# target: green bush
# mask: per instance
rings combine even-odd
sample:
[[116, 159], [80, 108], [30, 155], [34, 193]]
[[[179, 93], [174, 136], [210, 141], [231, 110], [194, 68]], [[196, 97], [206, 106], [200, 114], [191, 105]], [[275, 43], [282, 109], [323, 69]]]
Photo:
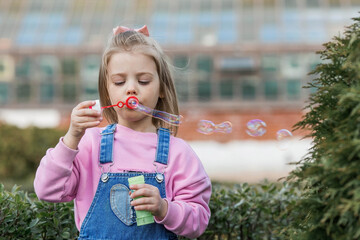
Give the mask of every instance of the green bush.
[[3, 185], [0, 183], [0, 240], [11, 239], [23, 240], [58, 239], [75, 239], [78, 235], [74, 220], [73, 209], [73, 203], [50, 203], [37, 200], [36, 196], [33, 194], [28, 194], [22, 191], [15, 185], [10, 192], [5, 190]]
[[[277, 184], [265, 182], [262, 184], [254, 186], [246, 184], [237, 184], [232, 187], [228, 187], [220, 184], [213, 184], [213, 193], [210, 202], [210, 207], [212, 214], [209, 225], [206, 231], [199, 239], [204, 239], [208, 240], [215, 239], [287, 239], [281, 237], [282, 229], [293, 220], [296, 216], [294, 212], [289, 214], [287, 209], [295, 203], [299, 195], [298, 191], [287, 183]], [[15, 185], [11, 191], [6, 191], [0, 183], [0, 240], [5, 239], [73, 239], [77, 237], [78, 233], [75, 224], [73, 214], [73, 203], [51, 203], [39, 201], [34, 194], [27, 194], [22, 191]]]
[[58, 143], [60, 136], [64, 135], [66, 131], [54, 129], [43, 129], [35, 127], [31, 127], [23, 129], [13, 126], [4, 124], [0, 124], [0, 134], [1, 138], [0, 145], [0, 179], [4, 180], [8, 178], [17, 179], [26, 179], [35, 172], [41, 159], [45, 154], [47, 149], [54, 146]]
[[294, 209], [302, 214], [286, 230], [292, 239], [360, 239], [360, 97], [360, 18], [355, 18], [355, 23], [346, 29], [343, 37], [335, 37], [332, 42], [324, 44], [325, 49], [320, 53], [324, 63], [317, 66], [313, 74], [318, 77], [307, 86], [316, 89], [315, 93], [311, 95], [309, 104], [303, 120], [296, 125], [297, 128], [310, 130], [313, 141], [313, 146], [308, 154], [302, 161], [299, 167], [291, 173], [290, 177], [302, 188], [302, 195]]
[[234, 239], [287, 239], [281, 230], [286, 226], [297, 216], [296, 212], [290, 212], [288, 209], [295, 204], [300, 194], [297, 190], [287, 183], [273, 183], [265, 182], [259, 185], [250, 185], [246, 183], [241, 184], [237, 184], [230, 188], [217, 184], [213, 184], [213, 192], [210, 203], [210, 208], [212, 213], [209, 225], [205, 233], [198, 239], [223, 239], [227, 240]]

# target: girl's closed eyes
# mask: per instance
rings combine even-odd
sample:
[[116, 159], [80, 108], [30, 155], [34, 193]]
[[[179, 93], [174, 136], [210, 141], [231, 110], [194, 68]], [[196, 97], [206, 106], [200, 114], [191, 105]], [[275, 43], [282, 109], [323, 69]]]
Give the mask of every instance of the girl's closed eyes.
[[[140, 76], [137, 76], [137, 80], [140, 85], [145, 85], [149, 84], [152, 80], [153, 79], [152, 74], [148, 73], [141, 73]], [[112, 81], [115, 84], [113, 85], [119, 86], [124, 85], [124, 84], [126, 81], [126, 77], [118, 75], [115, 75], [111, 77]]]
[[118, 75], [113, 75], [111, 78], [112, 81], [114, 85], [123, 85], [125, 82], [125, 77]]

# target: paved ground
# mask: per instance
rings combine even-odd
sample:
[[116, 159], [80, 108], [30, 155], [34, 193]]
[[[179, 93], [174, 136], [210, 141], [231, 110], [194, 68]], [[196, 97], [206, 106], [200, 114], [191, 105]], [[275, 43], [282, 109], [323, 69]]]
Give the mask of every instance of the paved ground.
[[299, 161], [308, 151], [311, 145], [311, 140], [292, 139], [285, 145], [279, 145], [278, 141], [235, 141], [224, 144], [213, 141], [189, 142], [189, 143], [200, 158], [207, 172], [212, 180], [217, 180], [233, 182], [258, 182], [266, 178], [266, 179], [275, 181], [279, 178], [286, 176], [295, 166], [288, 163]]

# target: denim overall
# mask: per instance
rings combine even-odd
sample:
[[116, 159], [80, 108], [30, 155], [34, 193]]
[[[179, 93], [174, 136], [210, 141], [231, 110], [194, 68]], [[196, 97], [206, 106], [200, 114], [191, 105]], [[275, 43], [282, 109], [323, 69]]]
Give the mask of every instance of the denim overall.
[[[166, 229], [163, 225], [155, 223], [139, 226], [136, 223], [136, 216], [134, 208], [130, 204], [131, 200], [129, 194], [128, 178], [140, 175], [144, 175], [146, 185], [150, 184], [158, 188], [162, 198], [166, 198], [165, 185], [165, 181], [163, 173], [158, 173], [156, 168], [156, 173], [127, 172], [123, 173], [117, 173], [103, 172], [103, 164], [109, 163], [109, 171], [113, 162], [112, 155], [114, 135], [116, 124], [111, 124], [106, 127], [101, 134], [99, 165], [102, 170], [102, 174], [99, 181], [98, 187], [91, 205], [87, 214], [82, 224], [80, 231], [79, 239], [103, 240], [118, 239], [134, 240], [147, 239], [177, 239], [176, 235]], [[158, 131], [158, 143], [156, 157], [154, 164], [156, 166], [155, 162], [167, 165], [169, 147], [170, 133], [168, 129], [160, 128]]]

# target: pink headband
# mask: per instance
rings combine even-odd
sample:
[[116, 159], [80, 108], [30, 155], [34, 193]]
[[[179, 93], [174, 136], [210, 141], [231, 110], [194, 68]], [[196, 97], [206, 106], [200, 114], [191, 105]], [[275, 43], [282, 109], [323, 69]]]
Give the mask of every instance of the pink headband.
[[115, 35], [128, 31], [135, 31], [143, 34], [148, 37], [149, 37], [149, 33], [146, 25], [144, 25], [144, 26], [138, 29], [131, 29], [127, 27], [122, 26], [118, 26], [115, 28], [113, 28], [113, 34]]

